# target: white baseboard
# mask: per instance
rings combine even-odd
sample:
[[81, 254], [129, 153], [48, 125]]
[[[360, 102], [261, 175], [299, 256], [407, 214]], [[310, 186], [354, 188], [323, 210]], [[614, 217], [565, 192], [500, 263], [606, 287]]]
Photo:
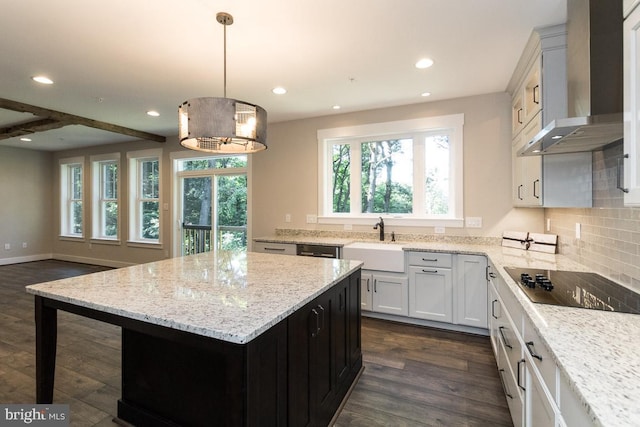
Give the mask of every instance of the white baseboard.
[[408, 317], [382, 313], [367, 311], [363, 310], [361, 314], [364, 317], [369, 317], [384, 320], [388, 320], [397, 322], [429, 327], [473, 334], [478, 335], [489, 336], [489, 330], [487, 329], [447, 323], [427, 320]]
[[53, 257], [51, 253], [46, 254], [38, 254], [18, 257], [6, 258], [0, 258], [0, 265], [5, 265], [23, 263], [28, 262], [45, 260], [50, 259]]
[[130, 263], [112, 260], [101, 259], [88, 257], [76, 256], [61, 254], [53, 254], [52, 258], [59, 260], [73, 262], [81, 263], [104, 266], [116, 268], [129, 267], [127, 266], [138, 265], [135, 263]]

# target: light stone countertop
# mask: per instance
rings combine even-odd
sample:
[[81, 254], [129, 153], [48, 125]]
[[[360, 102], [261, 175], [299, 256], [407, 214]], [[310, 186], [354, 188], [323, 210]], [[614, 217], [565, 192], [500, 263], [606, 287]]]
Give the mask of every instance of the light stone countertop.
[[171, 259], [28, 286], [25, 290], [32, 294], [158, 325], [239, 344], [247, 343], [358, 269], [362, 263], [354, 261], [249, 253], [216, 252]]
[[[546, 305], [532, 303], [505, 271], [504, 267], [536, 268], [575, 271], [591, 271], [588, 267], [560, 255], [526, 251], [494, 245], [476, 244], [477, 239], [468, 239], [474, 243], [406, 242], [388, 243], [399, 245], [406, 251], [423, 251], [486, 255], [492, 262], [500, 275], [523, 308], [525, 313], [542, 339], [557, 365], [561, 376], [565, 379], [596, 426], [640, 427], [640, 315]], [[297, 243], [298, 237], [277, 236], [279, 243]], [[331, 244], [331, 239], [315, 238], [318, 244]], [[352, 239], [342, 244], [347, 244], [357, 240]]]

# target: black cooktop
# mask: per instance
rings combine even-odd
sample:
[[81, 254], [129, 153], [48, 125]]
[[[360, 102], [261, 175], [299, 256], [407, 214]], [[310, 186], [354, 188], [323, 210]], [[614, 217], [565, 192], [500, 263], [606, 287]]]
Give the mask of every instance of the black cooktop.
[[580, 308], [636, 314], [640, 314], [640, 294], [633, 291], [595, 273], [505, 267], [505, 271], [510, 275], [532, 302]]

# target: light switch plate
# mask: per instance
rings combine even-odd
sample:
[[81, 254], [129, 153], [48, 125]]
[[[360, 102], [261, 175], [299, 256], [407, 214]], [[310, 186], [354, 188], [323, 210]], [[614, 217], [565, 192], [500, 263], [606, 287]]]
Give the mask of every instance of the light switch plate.
[[285, 221], [286, 223], [290, 223], [291, 221], [291, 214], [287, 214], [289, 213], [285, 214]]
[[306, 222], [309, 223], [317, 223], [317, 215], [313, 214], [307, 214], [306, 218]]
[[465, 219], [465, 223], [467, 228], [482, 228], [482, 217], [466, 217]]

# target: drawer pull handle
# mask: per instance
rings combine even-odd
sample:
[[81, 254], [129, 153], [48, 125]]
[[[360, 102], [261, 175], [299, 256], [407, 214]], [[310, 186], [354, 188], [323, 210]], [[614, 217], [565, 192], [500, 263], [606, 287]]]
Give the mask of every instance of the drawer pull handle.
[[505, 369], [499, 369], [499, 374], [502, 385], [505, 392], [505, 394], [508, 398], [513, 399], [513, 396], [509, 391], [504, 380], [504, 377]]
[[536, 354], [534, 350], [532, 350], [532, 347], [534, 347], [534, 342], [532, 341], [528, 341], [530, 342], [526, 342], [525, 344], [531, 356], [541, 361], [542, 361], [542, 356]]
[[508, 342], [504, 334], [504, 331], [502, 331], [506, 328], [504, 326], [500, 326], [498, 329], [504, 345], [510, 349], [514, 349], [513, 348]]
[[436, 262], [438, 261], [437, 257], [436, 259], [430, 259], [422, 258], [422, 261], [427, 262]]
[[491, 314], [493, 318], [498, 319], [498, 316], [496, 316], [495, 311], [495, 303], [499, 301], [496, 299], [492, 301], [491, 306]]
[[525, 387], [521, 385], [521, 364], [523, 364], [525, 363], [525, 359], [522, 359], [517, 362], [517, 384], [523, 391], [527, 389]]
[[285, 251], [285, 248], [278, 248], [268, 247], [264, 247], [264, 250], [267, 251]]
[[425, 273], [429, 273], [433, 274], [438, 273], [438, 270], [428, 270], [422, 269], [422, 272]]

